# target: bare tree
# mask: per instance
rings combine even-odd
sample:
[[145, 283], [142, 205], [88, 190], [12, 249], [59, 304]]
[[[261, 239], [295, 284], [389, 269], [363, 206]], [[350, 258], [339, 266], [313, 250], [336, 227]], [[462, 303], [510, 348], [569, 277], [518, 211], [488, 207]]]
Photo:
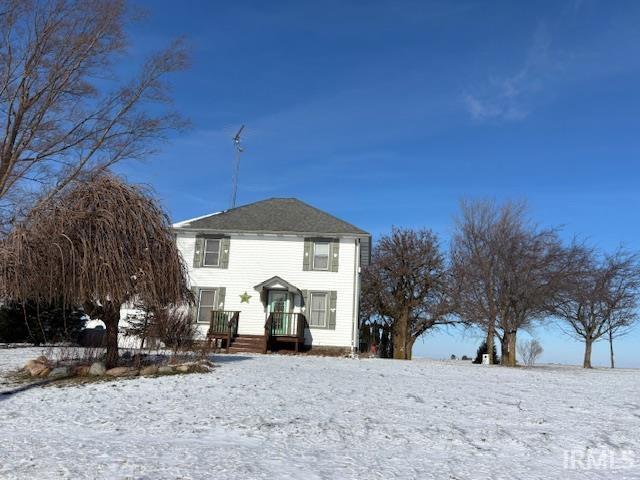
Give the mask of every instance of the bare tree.
[[503, 365], [516, 366], [516, 341], [518, 330], [528, 329], [547, 316], [549, 302], [559, 289], [564, 277], [570, 269], [569, 258], [554, 229], [539, 229], [526, 218], [526, 209], [523, 203], [506, 203], [500, 206], [488, 201], [462, 203], [462, 214], [458, 221], [451, 248], [453, 285], [452, 292], [453, 303], [458, 316], [468, 325], [480, 328], [485, 332], [488, 349], [492, 349], [495, 335], [499, 337], [502, 349], [501, 357]]
[[634, 326], [638, 319], [638, 298], [640, 294], [640, 266], [637, 255], [621, 250], [609, 255], [599, 256], [591, 250], [584, 250], [580, 269], [573, 275], [567, 278], [561, 296], [553, 306], [552, 313], [568, 327], [567, 333], [585, 342], [583, 368], [592, 368], [591, 359], [593, 343], [609, 335], [611, 353], [611, 361], [613, 367], [613, 338], [626, 333]]
[[613, 277], [606, 300], [608, 308], [611, 313], [607, 322], [608, 339], [610, 350], [610, 367], [615, 369], [614, 345], [614, 339], [627, 334], [635, 327], [639, 318], [638, 311], [640, 292], [640, 259], [637, 254], [633, 254], [619, 249], [617, 252], [606, 258], [606, 264]]
[[573, 267], [573, 248], [564, 248], [555, 230], [538, 230], [532, 226], [524, 224], [521, 230], [515, 232], [505, 243], [506, 250], [502, 252], [501, 259], [504, 263], [501, 269], [501, 273], [506, 301], [506, 308], [501, 314], [497, 327], [502, 346], [502, 364], [510, 366], [516, 366], [516, 340], [519, 329], [530, 330], [534, 325], [548, 318], [548, 306], [560, 292], [564, 279], [571, 274]]
[[365, 270], [363, 278], [362, 305], [365, 316], [375, 316], [392, 327], [393, 359], [411, 359], [413, 346], [416, 340], [428, 330], [437, 326], [452, 323], [447, 315], [451, 309], [446, 295], [448, 278], [444, 257], [440, 250], [437, 238], [431, 231], [393, 228], [391, 233], [382, 237], [373, 250], [371, 265]]
[[188, 311], [183, 308], [173, 306], [160, 309], [154, 312], [151, 325], [152, 325], [151, 331], [153, 335], [160, 339], [167, 347], [173, 350], [174, 354], [181, 350], [185, 350], [192, 347], [197, 333], [197, 327]]
[[543, 352], [543, 347], [537, 339], [531, 339], [528, 341], [520, 344], [519, 352], [524, 364], [529, 367], [534, 366], [537, 360]]
[[124, 330], [125, 335], [140, 338], [140, 350], [151, 343], [156, 339], [162, 341], [166, 347], [172, 349], [175, 353], [180, 350], [187, 350], [194, 345], [197, 332], [197, 327], [193, 320], [190, 312], [181, 305], [152, 309], [141, 303], [133, 307], [142, 313], [138, 316], [127, 318], [127, 326]]
[[631, 332], [636, 325], [638, 316], [628, 315], [626, 321], [620, 322], [608, 321], [608, 337], [610, 361], [610, 368], [615, 368], [614, 340]]
[[89, 181], [76, 183], [72, 188], [33, 209], [25, 220], [16, 226], [0, 245], [0, 285], [3, 289], [3, 297], [18, 301], [32, 300], [50, 302], [62, 300], [62, 305], [84, 305], [85, 312], [94, 318], [101, 318], [106, 326], [106, 362], [110, 367], [118, 363], [118, 329], [121, 307], [124, 303], [141, 302], [151, 308], [160, 308], [192, 301], [186, 280], [186, 271], [171, 231], [169, 219], [153, 198], [140, 188], [127, 185], [115, 177], [103, 174]]
[[184, 67], [186, 63], [185, 51], [178, 42], [144, 62], [138, 74], [128, 79], [120, 80], [116, 67], [132, 59], [125, 57], [127, 43], [124, 31], [132, 16], [123, 0], [0, 0], [0, 221], [5, 225], [22, 216], [32, 205], [35, 198], [51, 198], [63, 190], [74, 180], [106, 169], [124, 159], [141, 159], [153, 151], [155, 140], [163, 138], [168, 131], [183, 126], [185, 121], [165, 107], [169, 101], [168, 90], [164, 80], [167, 74]]
[[456, 221], [456, 229], [454, 233], [451, 248], [452, 277], [453, 281], [452, 295], [456, 313], [467, 325], [477, 327], [486, 333], [487, 352], [493, 351], [497, 323], [501, 314], [506, 308], [506, 296], [502, 287], [503, 283], [500, 274], [499, 261], [502, 247], [501, 240], [508, 237], [507, 233], [514, 229], [523, 210], [523, 205], [510, 203], [499, 207], [493, 202], [487, 201], [468, 202], [462, 201], [460, 217]]

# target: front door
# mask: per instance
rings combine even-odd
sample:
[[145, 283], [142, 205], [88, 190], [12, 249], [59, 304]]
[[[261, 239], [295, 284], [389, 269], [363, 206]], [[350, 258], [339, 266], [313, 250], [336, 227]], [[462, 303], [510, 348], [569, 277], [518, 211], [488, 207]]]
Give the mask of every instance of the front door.
[[291, 318], [290, 311], [290, 306], [289, 293], [285, 291], [275, 290], [269, 290], [268, 301], [268, 308], [269, 314], [273, 314], [273, 330], [276, 335], [287, 335], [289, 330], [289, 326]]

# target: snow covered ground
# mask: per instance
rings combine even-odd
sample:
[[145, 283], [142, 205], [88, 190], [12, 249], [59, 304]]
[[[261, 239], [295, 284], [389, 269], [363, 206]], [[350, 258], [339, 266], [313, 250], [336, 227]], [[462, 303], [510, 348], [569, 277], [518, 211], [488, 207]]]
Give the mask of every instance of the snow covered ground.
[[[79, 386], [33, 388], [10, 396], [0, 395], [0, 478], [120, 478], [321, 479], [422, 478], [447, 479], [551, 479], [640, 478], [640, 370], [584, 370], [571, 367], [541, 367], [528, 370], [478, 366], [463, 362], [359, 360], [297, 356], [221, 355], [214, 358], [218, 366], [213, 373], [113, 381]], [[41, 353], [38, 349], [0, 350], [0, 376]]]

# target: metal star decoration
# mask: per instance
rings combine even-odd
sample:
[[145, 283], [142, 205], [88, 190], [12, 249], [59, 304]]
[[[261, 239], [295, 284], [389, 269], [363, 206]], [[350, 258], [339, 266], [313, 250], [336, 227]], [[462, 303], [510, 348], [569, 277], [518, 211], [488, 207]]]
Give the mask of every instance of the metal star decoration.
[[251, 296], [245, 291], [244, 293], [240, 295], [241, 303], [249, 303]]

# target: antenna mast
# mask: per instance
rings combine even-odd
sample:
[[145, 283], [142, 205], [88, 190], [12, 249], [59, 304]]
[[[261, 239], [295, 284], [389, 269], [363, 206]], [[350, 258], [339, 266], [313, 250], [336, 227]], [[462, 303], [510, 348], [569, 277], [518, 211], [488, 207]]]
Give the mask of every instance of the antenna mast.
[[244, 150], [241, 144], [241, 138], [240, 136], [245, 126], [243, 124], [233, 138], [233, 142], [236, 152], [234, 171], [232, 182], [232, 195], [231, 208], [235, 208], [236, 204], [239, 172], [240, 164], [240, 160], [241, 154]]

